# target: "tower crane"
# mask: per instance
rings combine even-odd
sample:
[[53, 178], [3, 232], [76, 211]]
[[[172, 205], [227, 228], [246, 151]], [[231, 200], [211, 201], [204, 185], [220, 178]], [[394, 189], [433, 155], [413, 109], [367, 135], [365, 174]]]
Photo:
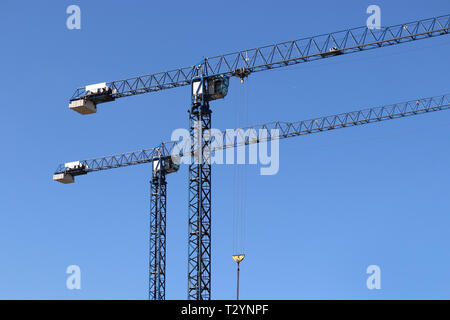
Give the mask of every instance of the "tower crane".
[[[165, 299], [166, 223], [166, 175], [177, 171], [179, 167], [177, 159], [184, 156], [182, 149], [178, 152], [177, 146], [180, 141], [170, 141], [153, 148], [103, 157], [71, 162], [59, 165], [53, 177], [57, 181], [64, 183], [73, 183], [76, 176], [93, 172], [141, 164], [152, 163], [151, 198], [150, 245], [150, 299], [159, 300]], [[230, 138], [229, 131], [222, 131], [223, 141], [217, 147], [211, 148], [216, 150], [249, 145], [277, 139], [287, 138], [377, 122], [449, 109], [450, 105], [450, 93], [439, 96], [419, 99], [391, 105], [348, 112], [330, 116], [326, 116], [298, 122], [273, 122], [244, 128], [240, 130], [234, 130], [236, 135]], [[267, 134], [261, 135], [261, 130], [265, 130]]]
[[[230, 77], [238, 77], [242, 80], [253, 73], [364, 51], [448, 34], [450, 29], [450, 14], [432, 18], [375, 29], [361, 27], [249, 49], [203, 59], [201, 63], [177, 69], [120, 80], [95, 84], [76, 89], [69, 103], [69, 108], [82, 114], [96, 113], [98, 104], [114, 101], [119, 98], [184, 86], [191, 85], [191, 106], [189, 110], [190, 134], [194, 141], [196, 133], [196, 124], [200, 123], [200, 133], [211, 129], [211, 112], [209, 101], [226, 97]], [[206, 158], [189, 164], [189, 198], [188, 209], [189, 213], [188, 250], [188, 299], [211, 299], [211, 166], [210, 159]], [[163, 144], [157, 148], [119, 156], [122, 158], [101, 158], [88, 161], [91, 166], [87, 167], [81, 162], [68, 163], [66, 167], [71, 170], [58, 172], [61, 182], [72, 182], [74, 176], [101, 169], [140, 163], [151, 162], [159, 169], [154, 172], [152, 182], [152, 192], [158, 195], [152, 203], [152, 218], [156, 224], [165, 225], [165, 208], [162, 204], [166, 192], [165, 173], [177, 171], [177, 165], [162, 155], [170, 145]], [[151, 233], [151, 262], [164, 269], [165, 257], [165, 234], [159, 234], [155, 230], [156, 238]], [[150, 295], [152, 299], [164, 299], [164, 273], [156, 273], [156, 290], [160, 293]], [[210, 142], [200, 139], [199, 154], [203, 156], [203, 150], [210, 148]]]

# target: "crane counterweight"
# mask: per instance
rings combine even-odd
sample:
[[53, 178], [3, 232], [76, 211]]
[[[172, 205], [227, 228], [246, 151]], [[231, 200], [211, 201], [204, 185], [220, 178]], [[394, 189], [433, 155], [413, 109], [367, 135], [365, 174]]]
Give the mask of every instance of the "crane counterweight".
[[69, 108], [83, 115], [95, 113], [97, 112], [97, 107], [95, 103], [85, 98], [81, 99], [75, 100], [74, 101], [70, 101], [69, 106]]
[[74, 178], [71, 174], [65, 173], [58, 173], [53, 175], [53, 180], [64, 184], [74, 183]]

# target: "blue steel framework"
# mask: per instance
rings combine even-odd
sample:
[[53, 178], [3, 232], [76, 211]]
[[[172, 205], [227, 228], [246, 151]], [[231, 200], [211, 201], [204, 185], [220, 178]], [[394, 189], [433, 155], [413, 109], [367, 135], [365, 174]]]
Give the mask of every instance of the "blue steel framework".
[[[55, 173], [66, 173], [74, 176], [86, 174], [92, 172], [148, 163], [153, 163], [153, 177], [151, 183], [150, 248], [150, 287], [149, 298], [155, 300], [165, 300], [166, 224], [166, 173], [165, 166], [172, 154], [179, 156], [183, 156], [182, 152], [174, 153], [178, 142], [170, 141], [155, 148], [80, 161], [83, 169], [70, 169], [60, 165]], [[439, 96], [419, 99], [387, 106], [371, 108], [296, 122], [274, 122], [245, 128], [235, 131], [237, 135], [230, 137], [229, 131], [222, 131], [223, 141], [222, 146], [213, 150], [230, 148], [273, 140], [286, 138], [383, 121], [449, 109], [450, 105], [450, 94]], [[210, 298], [210, 278], [211, 254], [210, 213], [210, 164], [202, 165], [197, 156], [197, 164], [191, 164], [194, 174], [190, 174], [189, 213], [189, 262], [188, 293], [191, 297]], [[199, 132], [194, 130], [198, 127], [197, 119], [202, 117], [194, 103], [192, 117], [193, 129], [192, 133], [198, 141]], [[198, 146], [193, 145], [190, 153], [194, 155]], [[202, 129], [210, 128], [210, 122], [203, 124]], [[260, 135], [262, 129], [267, 130], [267, 135]], [[199, 189], [204, 190], [199, 198]], [[254, 132], [253, 136], [249, 134], [250, 130]], [[194, 287], [198, 282], [200, 287]], [[203, 147], [211, 150], [210, 146]], [[203, 109], [210, 112], [209, 108]], [[211, 117], [207, 116], [208, 122]]]
[[[149, 300], [165, 300], [165, 294], [166, 248], [166, 191], [167, 187], [166, 178], [166, 173], [164, 169], [165, 161], [160, 155], [158, 158], [154, 159], [154, 168], [151, 183], [150, 181], [151, 189], [150, 232], [150, 267], [149, 290]], [[155, 168], [159, 168], [159, 170], [155, 170]]]
[[[210, 140], [203, 140], [203, 133], [211, 129], [211, 112], [207, 95], [208, 85], [203, 74], [200, 80], [200, 85], [195, 93], [192, 94], [192, 105], [189, 111], [189, 128], [191, 140], [191, 154], [196, 155], [189, 166], [188, 205], [188, 276], [187, 291], [188, 299], [203, 300], [209, 300], [211, 292], [211, 174], [210, 147]], [[201, 95], [197, 94], [201, 87]]]
[[[335, 56], [388, 46], [448, 34], [450, 26], [450, 15], [441, 16], [372, 30], [366, 27], [362, 27], [296, 40], [288, 41], [208, 58], [199, 66], [195, 65], [167, 71], [120, 80], [108, 82], [107, 85], [116, 93], [89, 95], [83, 87], [76, 90], [70, 100], [75, 100], [86, 98], [97, 103], [113, 100], [117, 98], [124, 97], [183, 86], [190, 85], [194, 79], [199, 77], [203, 74], [207, 74], [211, 77], [219, 75], [226, 76], [244, 76], [255, 72], [273, 69]], [[329, 51], [333, 47], [338, 50]]]
[[[333, 115], [320, 117], [296, 122], [286, 122], [278, 121], [242, 128], [242, 135], [237, 137], [231, 143], [227, 136], [228, 134], [226, 130], [222, 132], [224, 139], [222, 147], [211, 149], [213, 150], [230, 148], [257, 143], [267, 140], [281, 139], [337, 129], [355, 126], [427, 113], [449, 109], [450, 107], [450, 93], [432, 97], [424, 98], [378, 107], [370, 108]], [[162, 142], [158, 147], [119, 154], [81, 160], [82, 169], [73, 169], [67, 168], [61, 163], [57, 168], [54, 174], [65, 173], [75, 176], [82, 175], [93, 172], [142, 164], [151, 163], [160, 159], [166, 159], [170, 158], [172, 154], [179, 156], [183, 156], [183, 151], [175, 152], [178, 141]], [[266, 129], [269, 134], [265, 137], [257, 136], [257, 139], [252, 139], [244, 132], [253, 129], [258, 135], [260, 129]], [[271, 129], [279, 129], [275, 135], [270, 135]]]
[[[201, 64], [107, 83], [109, 91], [92, 95], [83, 88], [77, 88], [70, 101], [82, 99], [89, 100], [95, 104], [112, 101], [119, 98], [193, 84], [194, 79], [201, 79], [203, 88], [208, 84], [203, 77], [232, 76], [243, 78], [255, 72], [273, 69], [335, 56], [388, 46], [448, 34], [450, 29], [450, 15], [436, 17], [372, 30], [365, 27], [357, 28], [245, 50], [223, 55], [206, 58]], [[210, 299], [211, 295], [211, 173], [210, 163], [206, 162], [189, 166], [189, 242], [188, 265], [188, 299]], [[198, 119], [202, 124], [202, 129], [206, 130], [210, 127], [211, 115], [208, 98], [204, 97], [199, 105], [192, 104], [190, 111], [190, 123]], [[138, 154], [132, 153], [132, 157], [142, 157], [142, 160], [134, 159], [130, 163], [142, 163], [147, 156], [146, 151], [142, 151]], [[209, 148], [208, 143], [201, 140], [201, 148]], [[156, 294], [152, 297], [164, 298], [164, 294]], [[152, 251], [151, 257], [160, 256]], [[159, 246], [153, 246], [151, 250], [157, 250]]]

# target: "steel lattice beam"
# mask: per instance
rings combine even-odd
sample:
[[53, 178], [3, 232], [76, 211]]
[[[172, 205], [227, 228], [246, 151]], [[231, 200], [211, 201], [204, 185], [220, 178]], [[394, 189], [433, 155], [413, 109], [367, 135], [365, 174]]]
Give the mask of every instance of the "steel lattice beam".
[[[108, 87], [112, 89], [111, 93], [104, 95], [98, 95], [90, 98], [99, 102], [124, 97], [189, 85], [196, 78], [206, 74], [213, 76], [221, 75], [230, 76], [244, 76], [250, 73], [273, 69], [335, 56], [404, 43], [448, 34], [450, 30], [450, 14], [432, 18], [370, 30], [366, 26], [312, 37], [278, 43], [216, 56], [205, 59], [201, 64], [122, 80], [107, 82]], [[90, 99], [85, 87], [80, 87], [74, 93], [70, 101], [86, 98]], [[338, 50], [330, 52], [333, 47]]]
[[[151, 182], [151, 200], [150, 223], [150, 259], [149, 298], [152, 300], [165, 300], [165, 283], [166, 261], [166, 177], [166, 172], [160, 168], [163, 168], [163, 159], [159, 158], [158, 160], [158, 164], [154, 165], [153, 176]], [[162, 170], [155, 170], [156, 167]]]
[[[210, 149], [210, 141], [203, 139], [203, 132], [207, 131], [211, 129], [211, 112], [208, 102], [203, 94], [200, 96], [192, 95], [192, 106], [189, 111], [190, 135], [191, 139], [194, 143], [191, 146], [191, 154], [194, 155], [193, 160], [189, 166], [189, 176], [188, 187], [189, 191], [188, 216], [188, 292], [187, 297], [191, 300], [207, 300], [211, 299], [211, 172]], [[204, 88], [202, 92], [206, 92], [206, 85], [201, 79], [201, 86]]]
[[[267, 139], [280, 139], [319, 132], [371, 123], [427, 113], [448, 109], [450, 104], [450, 94], [447, 94], [438, 96], [413, 100], [380, 107], [369, 108], [335, 115], [327, 116], [296, 122], [274, 122], [243, 128], [243, 135], [231, 143], [226, 143], [227, 132], [223, 130], [224, 142], [222, 149], [238, 146], [244, 144], [258, 143], [263, 140], [261, 138], [251, 139], [245, 132], [252, 129], [259, 134], [259, 129], [267, 129], [269, 134]], [[65, 168], [64, 164], [59, 165], [55, 173], [69, 173], [75, 175], [98, 171], [135, 165], [149, 163], [162, 157], [169, 157], [176, 146], [177, 142], [172, 141], [163, 143], [159, 147], [109, 156], [90, 159], [80, 161], [85, 167], [85, 169], [79, 170], [72, 170]], [[272, 129], [279, 129], [278, 133], [272, 136], [269, 131]]]
[[[244, 128], [236, 132], [237, 136], [235, 140], [231, 139], [227, 139], [228, 131], [223, 131], [224, 141], [223, 145], [220, 149], [229, 148], [261, 142], [267, 140], [281, 139], [336, 129], [355, 126], [388, 120], [448, 109], [450, 108], [450, 94], [440, 96], [425, 98], [384, 106], [364, 109], [335, 115], [327, 116], [296, 122], [282, 122], [278, 121]], [[262, 137], [259, 133], [262, 128], [268, 135]], [[257, 136], [249, 135], [249, 130], [252, 130]], [[276, 129], [275, 134], [271, 135], [272, 129]], [[231, 144], [226, 142], [232, 140]]]

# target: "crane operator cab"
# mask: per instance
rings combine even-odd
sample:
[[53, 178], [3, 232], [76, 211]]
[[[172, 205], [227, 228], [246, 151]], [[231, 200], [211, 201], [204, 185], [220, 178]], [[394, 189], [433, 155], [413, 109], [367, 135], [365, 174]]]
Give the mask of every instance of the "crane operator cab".
[[[207, 98], [209, 101], [223, 98], [227, 95], [228, 91], [229, 83], [229, 77], [225, 76], [219, 76], [210, 78], [206, 79], [207, 85]], [[192, 86], [192, 94], [197, 97], [203, 95], [203, 90], [201, 87], [201, 82], [199, 79], [193, 81]]]
[[[178, 170], [180, 166], [180, 158], [176, 156], [170, 156], [154, 160], [153, 163], [153, 171], [154, 175], [158, 172], [162, 170], [166, 174], [172, 173], [178, 171]], [[162, 161], [162, 165], [161, 167], [161, 163]]]

